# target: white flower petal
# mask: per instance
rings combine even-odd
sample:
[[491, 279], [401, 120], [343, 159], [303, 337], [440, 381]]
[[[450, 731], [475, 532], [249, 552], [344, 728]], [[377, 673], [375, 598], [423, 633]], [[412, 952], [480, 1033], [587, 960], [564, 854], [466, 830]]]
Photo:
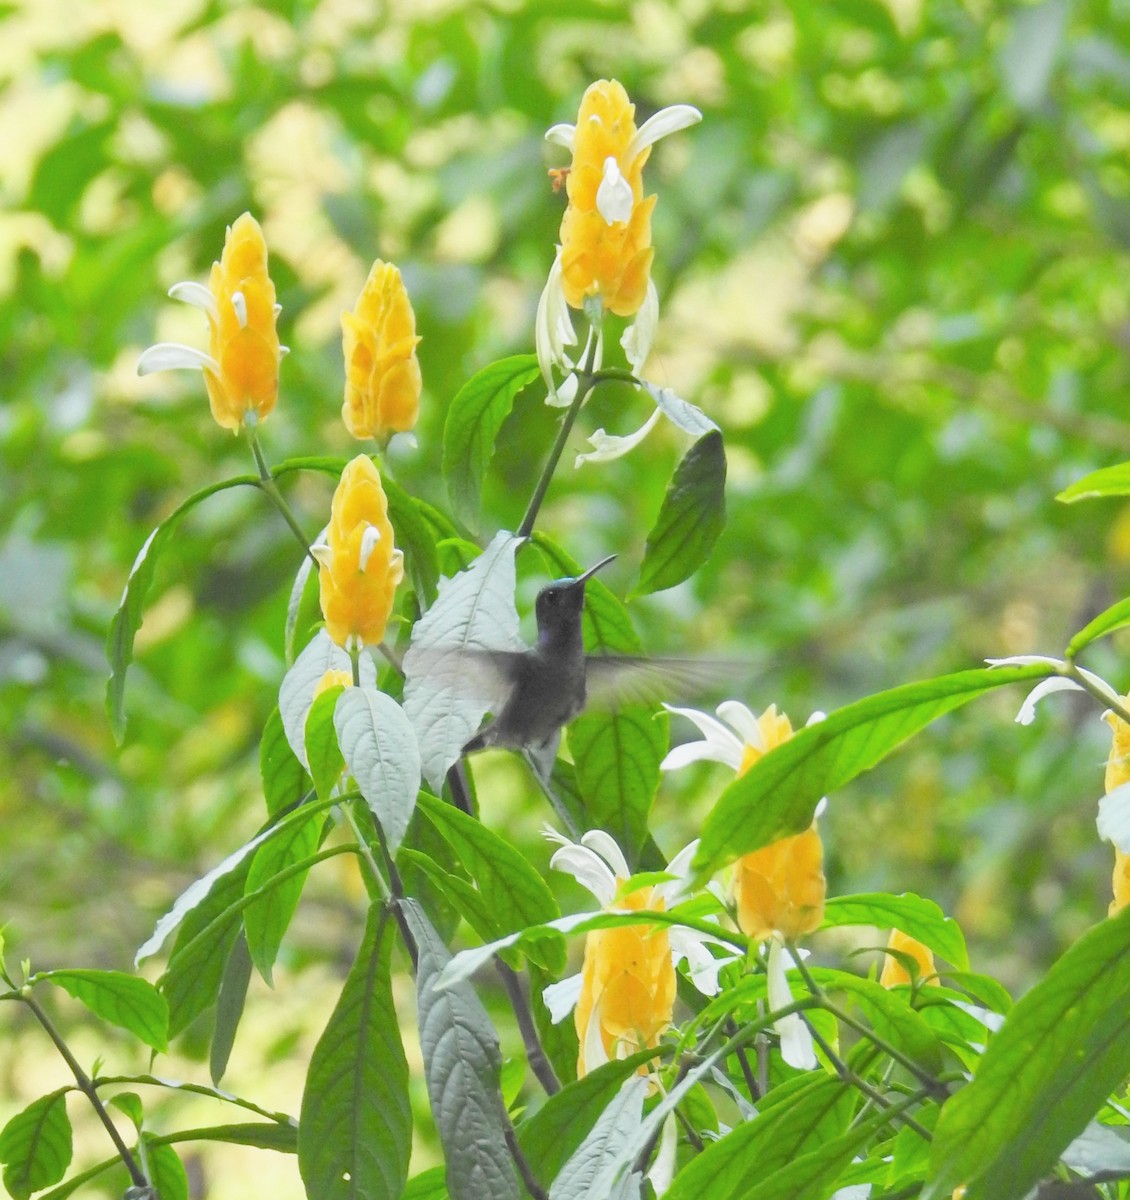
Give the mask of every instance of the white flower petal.
[[681, 960], [686, 960], [691, 980], [697, 990], [707, 995], [716, 995], [719, 989], [718, 975], [721, 969], [728, 964], [737, 960], [739, 956], [729, 953], [721, 957], [715, 957], [706, 947], [711, 943], [729, 948], [721, 939], [715, 939], [705, 934], [678, 926], [670, 926], [668, 930], [673, 965], [677, 966]]
[[248, 317], [246, 299], [243, 293], [239, 290], [232, 291], [231, 300], [240, 328], [243, 329], [247, 327]]
[[1098, 675], [1080, 666], [1077, 670], [1098, 690], [1102, 693], [1107, 701], [1121, 706], [1122, 698], [1115, 689]]
[[575, 344], [576, 339], [563, 290], [561, 263], [561, 250], [559, 246], [538, 303], [535, 319], [535, 348], [540, 368], [551, 397], [556, 393], [553, 376], [553, 367], [572, 366], [565, 354], [564, 346]]
[[699, 756], [723, 763], [736, 771], [740, 767], [744, 751], [744, 743], [721, 723], [709, 714], [693, 709], [676, 707], [664, 704], [667, 711], [675, 715], [685, 717], [693, 723], [705, 737], [708, 753]]
[[[782, 1057], [787, 1064], [797, 1069], [806, 1070], [814, 1069], [818, 1065], [810, 1031], [799, 1013], [792, 1013], [778, 1019], [773, 1026], [780, 1038]], [[794, 1001], [786, 975], [787, 956], [780, 941], [774, 937], [770, 945], [767, 974], [769, 1007], [771, 1011], [787, 1006]]]
[[702, 113], [691, 105], [680, 104], [667, 107], [655, 113], [639, 128], [629, 144], [625, 157], [625, 162], [632, 163], [641, 151], [663, 137], [691, 126], [702, 120]]
[[579, 1000], [583, 979], [582, 973], [578, 973], [544, 988], [542, 992], [542, 998], [549, 1011], [552, 1024], [558, 1024], [574, 1010]]
[[218, 320], [218, 307], [214, 296], [209, 288], [195, 281], [184, 281], [173, 285], [168, 292], [170, 298], [189, 304], [204, 311], [214, 318]]
[[655, 893], [663, 899], [667, 908], [671, 908], [685, 898], [689, 881], [689, 868], [699, 845], [699, 839], [694, 839], [672, 858], [666, 869], [667, 873], [675, 877], [656, 886]]
[[653, 280], [649, 277], [645, 298], [633, 323], [626, 328], [620, 340], [621, 345], [632, 368], [636, 373], [640, 372], [650, 352], [658, 325], [659, 309], [658, 294]]
[[594, 450], [578, 455], [574, 466], [579, 467], [585, 463], [610, 461], [625, 455], [642, 442], [655, 426], [662, 414], [659, 409], [655, 409], [645, 424], [631, 434], [623, 436], [608, 435], [602, 428], [595, 431], [588, 439]]
[[596, 196], [596, 208], [607, 224], [626, 223], [631, 219], [634, 199], [631, 186], [621, 172], [615, 156], [608, 156], [604, 161], [601, 182], [598, 186]]
[[583, 1050], [586, 1073], [590, 1073], [610, 1060], [605, 1049], [601, 1032], [601, 1023], [600, 1016], [601, 998], [597, 997], [592, 1008], [588, 1022], [581, 1038]]
[[717, 716], [733, 728], [743, 743], [763, 752], [767, 749], [760, 726], [754, 713], [743, 703], [731, 700], [719, 704], [716, 709]]
[[716, 749], [705, 741], [696, 741], [682, 744], [673, 748], [665, 757], [660, 764], [660, 771], [676, 770], [699, 761], [719, 761]]
[[678, 1129], [675, 1113], [671, 1112], [664, 1120], [660, 1137], [658, 1152], [652, 1165], [646, 1176], [657, 1197], [662, 1196], [669, 1188], [675, 1175], [678, 1143]]
[[198, 349], [177, 343], [158, 343], [145, 350], [138, 359], [137, 374], [144, 375], [162, 370], [179, 369], [210, 370], [216, 374], [220, 373], [219, 364], [207, 353]]
[[309, 549], [312, 556], [320, 565], [330, 569], [333, 563], [333, 555], [330, 547], [327, 543], [321, 542], [310, 545]]
[[603, 907], [610, 905], [615, 897], [616, 882], [612, 873], [604, 862], [597, 854], [583, 846], [569, 844], [557, 851], [550, 860], [550, 868], [564, 871], [573, 875], [577, 882], [588, 889]]
[[547, 392], [545, 403], [549, 406], [557, 408], [567, 408], [571, 406], [575, 398], [578, 386], [578, 381], [576, 373], [569, 373], [554, 391]]
[[1082, 691], [1082, 687], [1073, 680], [1058, 676], [1054, 676], [1041, 681], [1029, 692], [1015, 718], [1016, 723], [1026, 726], [1031, 724], [1035, 717], [1035, 709], [1038, 702], [1048, 695], [1057, 692], [1068, 690]]
[[581, 845], [593, 851], [603, 859], [617, 878], [627, 880], [631, 874], [627, 861], [616, 841], [604, 831], [598, 829], [585, 832], [581, 838]]
[[569, 150], [573, 149], [575, 133], [575, 125], [571, 123], [558, 123], [548, 129], [544, 136], [546, 141], [563, 146]]
[[365, 571], [372, 553], [381, 538], [380, 530], [371, 523], [366, 522], [366, 527], [363, 532], [359, 558], [359, 566], [361, 571]]
[[1124, 854], [1130, 854], [1130, 783], [1124, 783], [1111, 791], [1100, 800], [1098, 815], [1096, 823], [1099, 835], [1102, 839], [1109, 841]]

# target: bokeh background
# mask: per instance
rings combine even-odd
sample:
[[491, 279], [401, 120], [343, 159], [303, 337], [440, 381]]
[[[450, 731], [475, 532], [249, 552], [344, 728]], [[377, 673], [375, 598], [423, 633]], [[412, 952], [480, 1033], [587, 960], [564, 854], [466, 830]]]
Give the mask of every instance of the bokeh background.
[[[251, 469], [245, 444], [212, 424], [198, 376], [135, 377], [137, 354], [157, 339], [203, 344], [199, 314], [164, 298], [172, 282], [204, 278], [230, 220], [250, 209], [266, 230], [287, 344], [280, 404], [263, 431], [268, 458], [355, 451], [341, 423], [340, 320], [378, 254], [401, 265], [418, 314], [425, 389], [417, 450], [395, 454], [397, 480], [430, 502], [446, 503], [438, 464], [446, 403], [472, 371], [503, 354], [526, 352], [562, 209], [545, 172], [564, 158], [541, 138], [597, 77], [619, 77], [645, 116], [666, 103], [695, 103], [704, 122], [658, 145], [648, 168], [663, 324], [647, 375], [700, 405], [724, 427], [730, 463], [727, 529], [709, 564], [683, 587], [631, 605], [649, 649], [735, 655], [750, 666], [736, 693], [757, 710], [774, 701], [797, 721], [883, 688], [1012, 653], [1053, 652], [1130, 583], [1130, 508], [1113, 501], [1062, 507], [1053, 495], [1089, 469], [1130, 458], [1130, 5], [1123, 0], [1000, 4], [985, 0], [502, 2], [20, 0], [0, 6], [0, 903], [12, 961], [124, 969], [171, 899], [261, 822], [257, 745], [282, 675], [286, 595], [299, 559], [289, 532], [256, 493], [228, 492], [195, 511], [160, 565], [129, 681], [127, 742], [115, 749], [104, 714], [105, 636], [132, 561], [152, 526], [199, 486]], [[1009, 692], [961, 710], [833, 799], [824, 826], [831, 891], [918, 890], [961, 920], [977, 967], [1022, 990], [1107, 906], [1111, 855], [1093, 828], [1109, 737], [1092, 702], [1056, 697], [1027, 730], [1011, 723], [1021, 696]], [[363, 889], [337, 858], [310, 882], [272, 992], [256, 981], [227, 1082], [266, 1105], [296, 1112], [305, 1062], [359, 938]], [[581, 560], [619, 551], [609, 582], [626, 592], [683, 440], [664, 428], [625, 461], [559, 472], [541, 522]], [[556, 419], [531, 388], [504, 429], [486, 491], [484, 531], [516, 527]], [[0, 1014], [0, 1119], [61, 1074], [40, 1033], [8, 1006]], [[496, 756], [481, 771], [484, 813], [544, 864], [543, 808], [521, 772]], [[293, 1159], [252, 1151], [191, 1164], [208, 1195], [300, 1195]], [[727, 776], [706, 765], [664, 781], [652, 829], [669, 854], [693, 834]], [[611, 391], [583, 413], [577, 433], [632, 430], [647, 414], [639, 399]], [[89, 1062], [99, 1052], [123, 1070], [144, 1066], [60, 999], [61, 1016]], [[328, 513], [329, 483], [307, 477], [287, 489], [312, 534]], [[1124, 639], [1089, 650], [1087, 663], [1125, 689]], [[187, 1035], [169, 1072], [203, 1077], [206, 1029]], [[105, 1154], [96, 1130], [78, 1156]], [[522, 579], [524, 609], [541, 579]]]

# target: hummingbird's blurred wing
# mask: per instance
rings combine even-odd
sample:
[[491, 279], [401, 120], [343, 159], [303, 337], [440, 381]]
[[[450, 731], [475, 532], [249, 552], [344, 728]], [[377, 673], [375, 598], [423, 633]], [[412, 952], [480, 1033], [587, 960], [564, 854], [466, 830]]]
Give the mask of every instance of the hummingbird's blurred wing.
[[731, 661], [627, 655], [586, 655], [586, 693], [589, 706], [618, 707], [630, 704], [657, 704], [663, 701], [686, 700], [743, 675], [742, 664]]
[[437, 644], [427, 647], [413, 648], [410, 669], [414, 677], [426, 679], [427, 686], [438, 691], [449, 691], [464, 699], [478, 701], [497, 714], [513, 687], [519, 666], [525, 655], [525, 650], [498, 650]]

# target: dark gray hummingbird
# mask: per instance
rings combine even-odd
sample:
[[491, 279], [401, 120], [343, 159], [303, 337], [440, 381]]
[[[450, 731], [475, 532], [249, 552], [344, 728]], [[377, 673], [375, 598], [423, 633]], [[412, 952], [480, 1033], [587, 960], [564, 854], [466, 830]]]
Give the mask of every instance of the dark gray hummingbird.
[[693, 660], [665, 659], [631, 655], [585, 654], [582, 636], [582, 617], [587, 579], [617, 557], [611, 554], [579, 575], [556, 580], [539, 591], [535, 606], [538, 636], [535, 646], [526, 649], [471, 652], [495, 679], [495, 693], [502, 697], [492, 720], [462, 747], [466, 753], [496, 745], [526, 752], [542, 776], [548, 777], [555, 759], [562, 728], [580, 714], [589, 702], [617, 704], [656, 698], [666, 684], [696, 690], [704, 683], [705, 664]]

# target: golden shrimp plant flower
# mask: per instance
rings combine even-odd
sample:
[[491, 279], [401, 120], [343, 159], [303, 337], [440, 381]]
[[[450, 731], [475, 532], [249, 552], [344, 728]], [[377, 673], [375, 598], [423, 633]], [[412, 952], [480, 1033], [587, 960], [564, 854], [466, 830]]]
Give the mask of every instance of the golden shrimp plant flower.
[[381, 642], [392, 608], [396, 589], [404, 574], [403, 553], [395, 547], [393, 530], [388, 517], [388, 505], [377, 468], [367, 455], [359, 455], [346, 465], [333, 497], [330, 520], [325, 541], [310, 548], [319, 565], [320, 602], [327, 632], [333, 641], [348, 650]]
[[[691, 105], [673, 105], [659, 111], [637, 128], [634, 107], [622, 85], [614, 80], [598, 80], [584, 92], [576, 123], [561, 123], [547, 130], [546, 139], [572, 151], [572, 163], [566, 174], [568, 205], [560, 226], [560, 243], [538, 306], [535, 328], [536, 350], [552, 404], [571, 404], [576, 391], [576, 360], [569, 349], [577, 340], [569, 309], [585, 310], [591, 319], [588, 340], [580, 358], [599, 369], [602, 353], [601, 317], [607, 312], [636, 319], [620, 341], [634, 370], [640, 370], [649, 353], [658, 320], [658, 297], [652, 278], [651, 216], [657, 197], [643, 195], [643, 169], [656, 140], [701, 121], [701, 113]], [[618, 457], [635, 445], [658, 420], [658, 411], [641, 433], [620, 439], [600, 433], [594, 451], [577, 462]], [[556, 385], [554, 369], [565, 372], [565, 383]]]
[[913, 960], [917, 968], [917, 978], [922, 982], [936, 976], [936, 967], [932, 951], [922, 943], [897, 928], [893, 928], [890, 933], [886, 950], [897, 952], [886, 954], [880, 978], [881, 987], [890, 988], [911, 983], [912, 979], [906, 965], [896, 955], [901, 954]]
[[[818, 928], [823, 921], [826, 883], [823, 871], [823, 850], [815, 819], [809, 829], [742, 856], [734, 866], [731, 887], [739, 927], [748, 937], [769, 943], [768, 962], [769, 1004], [775, 1010], [793, 1002], [787, 978], [789, 955], [784, 945]], [[741, 702], [727, 701], [717, 707], [717, 718], [697, 710], [668, 707], [669, 711], [694, 722], [704, 739], [674, 747], [661, 764], [662, 770], [676, 769], [698, 760], [718, 761], [730, 767], [740, 776], [766, 753], [791, 738], [793, 731], [789, 719], [772, 705], [758, 718]], [[796, 1068], [809, 1069], [817, 1065], [810, 1032], [800, 1015], [793, 1012], [775, 1023], [785, 1061]], [[810, 721], [823, 717], [817, 712]]]
[[184, 368], [202, 370], [213, 418], [223, 427], [237, 432], [243, 425], [252, 425], [268, 416], [277, 403], [280, 361], [288, 349], [279, 343], [276, 324], [280, 307], [276, 302], [274, 286], [269, 276], [267, 247], [260, 226], [248, 212], [243, 214], [228, 228], [220, 261], [213, 263], [208, 286], [192, 281], [178, 283], [170, 289], [169, 296], [205, 311], [210, 339], [207, 352], [177, 343], [159, 343], [147, 349], [138, 360], [138, 373], [143, 375], [160, 370]]
[[417, 422], [422, 381], [415, 349], [421, 339], [416, 333], [415, 315], [398, 267], [378, 259], [373, 265], [353, 311], [342, 313], [343, 342], [346, 376], [342, 418], [354, 438], [374, 438], [384, 442], [393, 434], [411, 431]]
[[675, 925], [661, 925], [642, 919], [646, 912], [664, 912], [686, 897], [687, 873], [698, 843], [691, 843], [673, 859], [666, 871], [672, 878], [651, 886], [631, 887], [628, 863], [614, 838], [600, 830], [589, 831], [575, 844], [547, 827], [545, 836], [559, 846], [551, 860], [551, 867], [569, 873], [595, 896], [604, 911], [641, 913], [641, 923], [591, 931], [586, 936], [583, 971], [545, 989], [542, 995], [556, 1024], [572, 1011], [579, 1040], [578, 1073], [579, 1078], [614, 1057], [625, 1057], [642, 1048], [654, 1046], [671, 1023], [676, 985], [676, 965], [686, 958], [691, 979], [702, 992], [713, 995], [718, 989], [717, 971], [726, 959], [716, 959], [707, 948], [710, 936]]

